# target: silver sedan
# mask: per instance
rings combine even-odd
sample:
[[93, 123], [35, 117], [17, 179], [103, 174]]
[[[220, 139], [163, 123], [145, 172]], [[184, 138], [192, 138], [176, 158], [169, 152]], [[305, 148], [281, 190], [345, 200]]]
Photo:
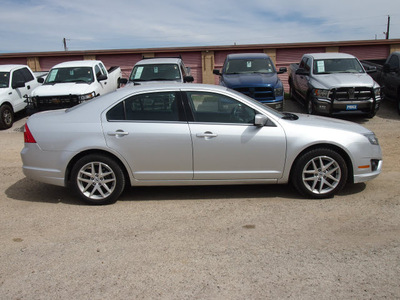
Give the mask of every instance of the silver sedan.
[[277, 112], [235, 91], [214, 85], [172, 84], [167, 85], [145, 85], [122, 89], [71, 108], [34, 114], [29, 118], [25, 127], [25, 145], [21, 152], [24, 174], [29, 178], [50, 184], [70, 187], [86, 202], [92, 204], [107, 204], [115, 202], [128, 184], [132, 186], [182, 185], [263, 184], [291, 183], [306, 198], [331, 198], [348, 183], [357, 183], [373, 179], [381, 173], [382, 155], [378, 140], [372, 132], [357, 124], [336, 119], [307, 115]]

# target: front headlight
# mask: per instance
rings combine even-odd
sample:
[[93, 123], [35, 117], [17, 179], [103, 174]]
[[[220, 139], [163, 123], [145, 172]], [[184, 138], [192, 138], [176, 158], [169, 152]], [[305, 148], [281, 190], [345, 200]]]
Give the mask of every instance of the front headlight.
[[87, 94], [81, 95], [79, 96], [79, 100], [82, 101], [89, 100], [95, 97], [96, 95], [94, 91], [92, 92]]
[[283, 96], [284, 89], [282, 88], [284, 87], [279, 87], [281, 88], [275, 88], [275, 94], [276, 98], [278, 96]]
[[376, 97], [380, 97], [381, 95], [381, 88], [375, 88], [374, 91], [374, 93]]
[[330, 90], [322, 89], [314, 89], [314, 91], [313, 92], [315, 97], [319, 98], [323, 98], [327, 99], [329, 98], [329, 94]]
[[372, 145], [379, 145], [379, 143], [378, 139], [375, 135], [374, 133], [367, 133], [369, 134], [364, 134], [365, 138], [366, 136], [367, 138]]

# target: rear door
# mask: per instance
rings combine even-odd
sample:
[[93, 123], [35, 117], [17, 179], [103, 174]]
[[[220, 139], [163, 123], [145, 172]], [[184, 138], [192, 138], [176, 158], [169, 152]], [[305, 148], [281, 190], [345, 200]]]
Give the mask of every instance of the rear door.
[[225, 95], [207, 92], [187, 92], [187, 101], [193, 112], [194, 122], [189, 122], [193, 143], [193, 157], [194, 179], [201, 180], [232, 180], [255, 179], [274, 179], [281, 178], [285, 162], [286, 144], [285, 134], [279, 125], [274, 124], [270, 126], [258, 127], [254, 125], [254, 117], [257, 111], [241, 102]]
[[185, 119], [180, 93], [173, 91], [140, 94], [129, 97], [115, 106], [106, 113], [107, 120], [102, 124], [107, 145], [122, 155], [129, 164], [135, 178], [139, 180], [163, 181], [168, 180], [192, 180], [193, 176], [192, 153], [192, 143], [188, 124]]

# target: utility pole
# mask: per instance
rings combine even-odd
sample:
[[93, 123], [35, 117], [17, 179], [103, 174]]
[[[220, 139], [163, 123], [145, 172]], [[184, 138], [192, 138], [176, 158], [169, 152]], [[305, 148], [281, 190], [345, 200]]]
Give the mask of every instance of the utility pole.
[[68, 40], [65, 38], [63, 38], [64, 51], [67, 51], [68, 50], [66, 41]]
[[386, 35], [386, 39], [389, 39], [390, 23], [390, 15], [388, 15], [387, 28]]

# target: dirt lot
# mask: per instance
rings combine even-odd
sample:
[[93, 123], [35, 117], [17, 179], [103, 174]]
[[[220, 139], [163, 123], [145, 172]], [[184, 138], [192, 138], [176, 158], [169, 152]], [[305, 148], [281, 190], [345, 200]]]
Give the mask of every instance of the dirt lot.
[[[284, 299], [400, 299], [400, 162], [400, 120], [393, 103], [385, 103], [378, 115], [373, 119], [351, 118], [375, 132], [380, 140], [384, 156], [384, 170], [379, 177], [369, 183], [346, 187], [336, 198], [322, 201], [302, 199], [288, 186], [258, 186], [137, 188], [125, 193], [120, 201], [111, 206], [95, 207], [83, 205], [65, 189], [28, 180], [23, 175], [19, 153], [23, 146], [23, 135], [18, 129], [26, 122], [23, 117], [9, 130], [0, 132], [1, 157], [0, 206], [0, 299]], [[289, 103], [291, 110], [300, 110], [297, 104]]]

